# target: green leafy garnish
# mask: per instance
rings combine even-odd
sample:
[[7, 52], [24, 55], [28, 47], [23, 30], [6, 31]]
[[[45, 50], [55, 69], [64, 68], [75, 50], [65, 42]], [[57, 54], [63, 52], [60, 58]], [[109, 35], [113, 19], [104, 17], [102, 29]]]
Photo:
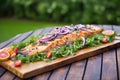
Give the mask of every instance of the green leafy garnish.
[[30, 44], [37, 42], [35, 41], [41, 38], [41, 36], [31, 36], [31, 37], [24, 41], [18, 43], [14, 43], [12, 44], [12, 48], [16, 48], [20, 49], [25, 47]]
[[[52, 52], [52, 57], [48, 59], [46, 57], [47, 52], [46, 54], [46, 52], [42, 53], [37, 53], [34, 55], [30, 56], [26, 56], [21, 53], [17, 54], [17, 56], [11, 59], [14, 60], [20, 60], [24, 63], [27, 63], [39, 61], [45, 61], [49, 62], [58, 58], [62, 57], [66, 57], [70, 55], [75, 55], [75, 52], [83, 48], [89, 47], [93, 47], [103, 44], [102, 41], [103, 38], [107, 38], [108, 40], [108, 42], [113, 42], [111, 41], [115, 40], [115, 36], [114, 35], [112, 36], [108, 36], [101, 34], [95, 34], [95, 35], [88, 37], [86, 37], [86, 43], [84, 47], [83, 47], [82, 43], [83, 45], [83, 41], [81, 40], [75, 39], [75, 41], [73, 43], [64, 45], [56, 49], [53, 49]], [[17, 44], [16, 44], [13, 46], [19, 48], [19, 49], [24, 47], [30, 44], [35, 42], [38, 38], [33, 37], [23, 42], [21, 42]]]

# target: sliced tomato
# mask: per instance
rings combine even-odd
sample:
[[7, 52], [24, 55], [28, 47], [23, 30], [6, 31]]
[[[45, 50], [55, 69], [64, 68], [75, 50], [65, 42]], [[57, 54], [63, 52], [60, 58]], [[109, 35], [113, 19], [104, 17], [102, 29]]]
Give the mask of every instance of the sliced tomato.
[[102, 41], [104, 43], [108, 43], [108, 39], [107, 38], [103, 38]]
[[46, 54], [46, 58], [48, 58], [48, 59], [52, 57], [52, 52], [51, 51]]
[[12, 53], [10, 57], [11, 58], [15, 57], [16, 56], [18, 52], [18, 48], [15, 48]]
[[10, 54], [9, 53], [5, 51], [1, 51], [0, 54], [0, 60], [2, 61], [7, 60], [10, 56]]
[[18, 48], [15, 48], [13, 52], [16, 53], [18, 53]]
[[111, 36], [115, 34], [116, 33], [112, 30], [106, 30], [101, 33], [108, 36]]
[[14, 61], [14, 66], [16, 67], [20, 67], [22, 65], [22, 61], [21, 60], [18, 60]]

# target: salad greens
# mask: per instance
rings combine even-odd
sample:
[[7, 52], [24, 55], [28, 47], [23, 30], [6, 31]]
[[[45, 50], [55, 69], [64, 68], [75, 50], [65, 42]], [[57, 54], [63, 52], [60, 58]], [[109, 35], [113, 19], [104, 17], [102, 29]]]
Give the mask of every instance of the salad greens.
[[[75, 51], [76, 52], [81, 49], [84, 48], [88, 47], [92, 47], [97, 46], [103, 44], [102, 41], [103, 38], [107, 38], [108, 40], [108, 42], [112, 42], [115, 38], [114, 34], [113, 36], [107, 36], [100, 33], [99, 34], [95, 34], [95, 35], [88, 37], [86, 37], [86, 43], [84, 47], [83, 47], [82, 43], [83, 45], [83, 40], [80, 40], [76, 39], [73, 43], [64, 45], [60, 47], [56, 48], [58, 49], [53, 49], [52, 52], [52, 57], [48, 59], [47, 57], [46, 59], [46, 54], [47, 54], [46, 52], [42, 53], [39, 53], [39, 52], [34, 55], [30, 56], [23, 55], [22, 53], [18, 53], [16, 57], [12, 58], [13, 62], [15, 60], [20, 60], [24, 63], [27, 63], [39, 61], [49, 61], [54, 60], [61, 57], [66, 57], [70, 55], [75, 55]], [[37, 38], [30, 38], [30, 39], [24, 42], [20, 43], [16, 45], [13, 45], [14, 47], [21, 48], [31, 43], [35, 42]]]

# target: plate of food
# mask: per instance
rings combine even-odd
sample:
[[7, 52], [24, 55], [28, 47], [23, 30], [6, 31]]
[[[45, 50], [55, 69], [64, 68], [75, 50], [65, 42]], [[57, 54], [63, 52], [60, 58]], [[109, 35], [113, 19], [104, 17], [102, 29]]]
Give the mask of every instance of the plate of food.
[[33, 36], [26, 40], [15, 44], [15, 43], [10, 46], [11, 47], [6, 47], [0, 50], [0, 65], [12, 72], [16, 75], [21, 78], [28, 78], [44, 72], [46, 72], [73, 62], [90, 57], [96, 55], [113, 48], [120, 46], [120, 42], [119, 37], [114, 30], [103, 30], [103, 28], [97, 26], [89, 25], [85, 25], [77, 24], [79, 25], [70, 26], [58, 27], [54, 29], [52, 33], [41, 35], [39, 35]]

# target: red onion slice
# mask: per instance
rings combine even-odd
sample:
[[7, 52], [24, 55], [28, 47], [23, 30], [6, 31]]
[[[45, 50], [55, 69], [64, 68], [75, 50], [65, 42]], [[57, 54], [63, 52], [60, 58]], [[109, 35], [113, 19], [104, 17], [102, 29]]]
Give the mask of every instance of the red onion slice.
[[[86, 27], [83, 25], [80, 24], [76, 25], [72, 27], [69, 26], [61, 27], [56, 28], [54, 34], [51, 35], [51, 34], [44, 37], [40, 39], [40, 42], [45, 42], [53, 40], [58, 36], [65, 35], [71, 33], [72, 31], [81, 30], [86, 30]], [[85, 43], [85, 40], [82, 41]], [[83, 39], [83, 38], [82, 37], [82, 39]]]
[[82, 47], [84, 47], [86, 45], [86, 41], [85, 37], [81, 37], [83, 41]]
[[59, 34], [54, 34], [44, 37], [42, 39], [41, 38], [39, 42], [43, 42], [41, 43], [46, 42], [47, 42], [55, 39], [58, 35]]
[[69, 29], [65, 27], [60, 27], [62, 28], [56, 28], [56, 31], [55, 32], [60, 35], [65, 35], [71, 32], [70, 31]]

